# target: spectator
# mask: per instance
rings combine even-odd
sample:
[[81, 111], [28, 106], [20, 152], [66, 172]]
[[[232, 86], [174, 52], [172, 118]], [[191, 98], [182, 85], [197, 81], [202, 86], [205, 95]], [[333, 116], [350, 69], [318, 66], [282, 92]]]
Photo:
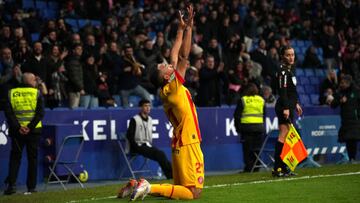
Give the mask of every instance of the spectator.
[[159, 164], [167, 179], [172, 179], [172, 167], [170, 162], [167, 158], [164, 152], [153, 146], [152, 139], [152, 135], [153, 127], [152, 118], [150, 115], [151, 105], [151, 101], [142, 99], [139, 103], [140, 112], [131, 119], [126, 135], [129, 142], [130, 148], [130, 152], [133, 153], [139, 154], [145, 157], [155, 161]]
[[10, 48], [6, 47], [5, 47], [1, 49], [0, 68], [0, 109], [3, 109], [5, 103], [4, 103], [7, 97], [7, 93], [9, 88], [10, 88], [10, 81], [13, 77], [13, 68], [15, 64], [12, 57], [12, 53]]
[[302, 66], [304, 68], [319, 68], [321, 67], [321, 63], [316, 53], [316, 49], [315, 46], [309, 46], [306, 52], [304, 60]]
[[46, 64], [46, 60], [44, 55], [43, 54], [43, 48], [41, 42], [35, 42], [33, 45], [33, 52], [23, 65], [21, 68], [23, 73], [27, 72], [32, 73], [43, 81], [47, 82], [47, 77], [50, 72], [47, 67]]
[[83, 51], [82, 45], [80, 44], [75, 44], [72, 50], [72, 54], [69, 56], [65, 62], [65, 68], [67, 72], [68, 81], [67, 86], [67, 88], [69, 96], [69, 107], [71, 108], [75, 108], [79, 106], [80, 98], [80, 96], [85, 94], [84, 88], [83, 73], [83, 66], [81, 62], [81, 58]]
[[112, 97], [110, 93], [109, 86], [107, 82], [108, 75], [106, 74], [108, 73], [101, 73], [100, 71], [97, 86], [98, 97], [99, 101], [99, 106], [106, 107], [113, 107], [117, 106], [114, 99]]
[[327, 102], [331, 105], [332, 108], [340, 107], [341, 125], [338, 136], [338, 141], [341, 143], [345, 142], [346, 144], [347, 152], [350, 162], [356, 161], [357, 147], [358, 142], [360, 139], [360, 117], [359, 113], [360, 107], [360, 92], [359, 88], [352, 83], [352, 77], [349, 75], [345, 75], [340, 79], [339, 89], [334, 98], [328, 98]]
[[335, 93], [338, 88], [338, 80], [337, 75], [335, 70], [328, 70], [326, 78], [323, 81], [320, 85], [319, 98], [320, 105], [321, 104], [325, 104], [326, 97], [331, 93]]
[[264, 85], [262, 88], [261, 94], [265, 101], [266, 108], [267, 107], [275, 107], [276, 99], [272, 92], [272, 88], [270, 86]]
[[243, 63], [239, 61], [234, 69], [230, 69], [228, 72], [229, 82], [229, 88], [228, 103], [229, 105], [236, 104], [237, 104], [239, 99], [240, 99], [242, 90], [243, 90], [243, 87], [247, 85], [248, 81], [248, 73], [246, 69], [245, 70], [244, 65]]
[[133, 54], [133, 49], [130, 45], [126, 45], [124, 49], [123, 64], [119, 77], [119, 84], [120, 96], [122, 101], [122, 105], [125, 107], [129, 107], [129, 96], [132, 95], [140, 96], [143, 100], [144, 99], [150, 100], [150, 95], [146, 89], [140, 85], [140, 81], [142, 73], [142, 66], [135, 58]]
[[197, 100], [199, 103], [198, 105], [203, 107], [216, 106], [220, 106], [221, 102], [221, 87], [220, 83], [221, 79], [224, 69], [224, 64], [222, 63], [217, 67], [216, 68], [215, 61], [215, 60], [213, 56], [209, 55], [208, 57], [207, 55], [205, 66], [200, 69], [199, 76], [199, 92]]
[[95, 58], [93, 55], [89, 55], [85, 57], [85, 63], [83, 67], [83, 80], [85, 85], [84, 86], [84, 95], [81, 95], [80, 100], [80, 105], [81, 107], [90, 108], [98, 107], [99, 105], [98, 95], [97, 88], [97, 80], [99, 76], [97, 66], [95, 63]]
[[25, 38], [23, 38], [18, 41], [16, 46], [14, 50], [14, 61], [21, 64], [25, 63], [28, 58], [30, 57], [31, 53], [31, 48], [28, 44], [28, 43]]
[[335, 67], [337, 66], [336, 59], [337, 61], [338, 52], [340, 48], [339, 40], [335, 34], [335, 31], [333, 26], [324, 26], [324, 35], [322, 38], [322, 45], [324, 62], [328, 70], [329, 69], [335, 69]]

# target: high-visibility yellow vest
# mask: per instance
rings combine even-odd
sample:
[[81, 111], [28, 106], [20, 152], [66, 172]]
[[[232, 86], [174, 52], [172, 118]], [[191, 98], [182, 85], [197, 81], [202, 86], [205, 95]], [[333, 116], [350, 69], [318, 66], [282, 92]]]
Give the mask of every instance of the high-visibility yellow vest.
[[[34, 117], [36, 111], [37, 101], [39, 94], [39, 90], [35, 88], [29, 87], [23, 87], [19, 88], [15, 88], [10, 90], [10, 94], [9, 97], [12, 108], [17, 119], [20, 124], [20, 126], [24, 127], [28, 125]], [[35, 128], [41, 128], [42, 126], [42, 122], [40, 121], [36, 126]]]
[[263, 98], [260, 96], [257, 95], [253, 96], [244, 96], [241, 98], [243, 105], [243, 110], [241, 119], [241, 123], [250, 124], [255, 123], [253, 124], [259, 123], [263, 123], [264, 106], [265, 102]]

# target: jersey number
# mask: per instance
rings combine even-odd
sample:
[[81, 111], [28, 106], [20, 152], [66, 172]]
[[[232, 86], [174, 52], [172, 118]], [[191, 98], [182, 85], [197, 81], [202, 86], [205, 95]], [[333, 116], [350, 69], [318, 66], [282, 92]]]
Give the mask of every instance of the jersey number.
[[202, 173], [203, 163], [196, 163], [196, 172], [198, 173]]

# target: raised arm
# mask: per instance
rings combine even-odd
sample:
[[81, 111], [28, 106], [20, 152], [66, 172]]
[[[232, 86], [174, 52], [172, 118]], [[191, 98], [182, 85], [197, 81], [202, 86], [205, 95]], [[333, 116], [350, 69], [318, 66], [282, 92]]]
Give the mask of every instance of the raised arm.
[[179, 53], [183, 38], [183, 34], [186, 27], [186, 25], [183, 19], [183, 16], [179, 10], [179, 24], [178, 26], [176, 38], [171, 50], [171, 56], [170, 54], [171, 59], [171, 63], [174, 68], [176, 68], [178, 63]]
[[177, 67], [176, 67], [179, 73], [184, 77], [185, 77], [186, 70], [188, 66], [188, 57], [190, 53], [192, 40], [192, 33], [193, 21], [194, 13], [193, 8], [191, 5], [187, 7], [187, 11], [189, 14], [185, 35], [183, 42], [181, 46], [179, 57], [179, 62]]

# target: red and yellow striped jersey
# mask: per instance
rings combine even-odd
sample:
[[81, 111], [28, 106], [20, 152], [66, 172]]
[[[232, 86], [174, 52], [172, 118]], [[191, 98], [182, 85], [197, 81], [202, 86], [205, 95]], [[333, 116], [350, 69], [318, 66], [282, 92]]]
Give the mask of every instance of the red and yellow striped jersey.
[[161, 89], [160, 96], [163, 103], [164, 110], [167, 116], [173, 127], [172, 147], [175, 148], [194, 143], [198, 143], [201, 142], [201, 136], [199, 127], [198, 122], [197, 112], [190, 93], [187, 88], [183, 86], [184, 80], [180, 74], [175, 70], [175, 77]]

